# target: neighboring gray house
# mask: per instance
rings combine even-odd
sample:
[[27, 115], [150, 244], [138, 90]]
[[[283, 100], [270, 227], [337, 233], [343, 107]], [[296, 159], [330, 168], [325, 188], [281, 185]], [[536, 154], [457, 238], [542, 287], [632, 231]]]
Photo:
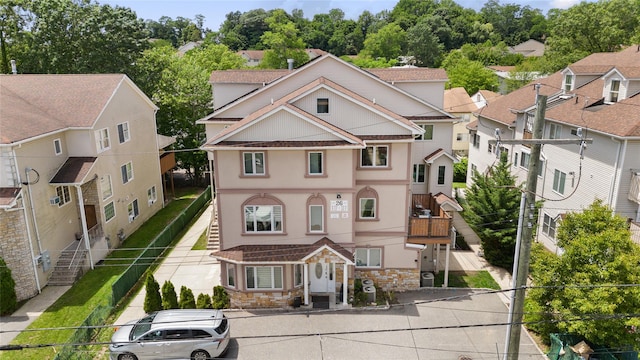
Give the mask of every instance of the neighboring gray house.
[[[538, 80], [540, 93], [548, 96], [543, 138], [552, 139], [580, 139], [579, 135], [594, 139], [583, 151], [582, 159], [579, 145], [543, 145], [541, 157], [542, 165], [539, 175], [537, 191], [538, 199], [545, 199], [539, 215], [538, 239], [551, 249], [556, 249], [556, 230], [564, 213], [579, 210], [589, 205], [596, 199], [601, 199], [617, 213], [630, 221], [632, 230], [637, 229], [640, 217], [640, 100], [640, 47], [633, 46], [616, 53], [595, 53], [548, 77]], [[495, 133], [498, 128], [502, 139], [530, 139], [535, 110], [536, 91], [531, 84], [495, 100], [477, 112], [478, 121], [472, 125], [470, 134], [471, 140], [469, 163], [469, 172], [474, 169], [483, 172], [496, 161], [495, 146], [488, 144], [488, 140], [496, 140]], [[523, 145], [501, 145], [502, 151], [508, 151], [513, 173], [521, 183], [526, 180], [530, 158], [530, 148]]]

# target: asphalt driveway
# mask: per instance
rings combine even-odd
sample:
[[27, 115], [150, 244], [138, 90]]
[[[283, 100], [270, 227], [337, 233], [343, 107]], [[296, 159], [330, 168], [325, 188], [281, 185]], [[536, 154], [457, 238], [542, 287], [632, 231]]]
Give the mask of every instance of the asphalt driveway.
[[[489, 324], [506, 323], [508, 310], [498, 295], [477, 291], [450, 289], [430, 289], [399, 294], [399, 301], [403, 304], [386, 309], [354, 309], [338, 311], [297, 310], [293, 311], [230, 311], [226, 313], [230, 320], [232, 340], [225, 358], [242, 359], [268, 358], [273, 359], [493, 359], [502, 359], [507, 326]], [[520, 347], [520, 359], [546, 359], [524, 331]], [[424, 302], [430, 299], [446, 299], [447, 301]]]

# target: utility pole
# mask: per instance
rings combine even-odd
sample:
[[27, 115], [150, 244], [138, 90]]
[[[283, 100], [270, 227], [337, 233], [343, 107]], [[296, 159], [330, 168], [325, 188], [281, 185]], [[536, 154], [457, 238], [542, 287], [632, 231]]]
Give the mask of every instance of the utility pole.
[[[530, 254], [533, 230], [533, 221], [535, 214], [535, 203], [537, 180], [540, 164], [541, 143], [535, 143], [531, 145], [530, 159], [525, 194], [524, 219], [522, 233], [522, 241], [518, 258], [517, 271], [514, 291], [515, 295], [512, 319], [509, 336], [507, 360], [518, 360], [524, 306], [525, 292], [525, 288], [527, 284], [528, 272], [530, 261]], [[537, 95], [536, 113], [532, 133], [532, 139], [542, 139], [547, 99], [545, 95]]]

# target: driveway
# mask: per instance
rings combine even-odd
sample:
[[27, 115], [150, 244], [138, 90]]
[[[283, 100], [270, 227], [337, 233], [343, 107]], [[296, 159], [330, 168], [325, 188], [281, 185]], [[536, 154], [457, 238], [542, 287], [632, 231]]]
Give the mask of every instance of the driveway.
[[[277, 359], [452, 359], [500, 359], [504, 350], [506, 325], [490, 325], [507, 321], [507, 309], [498, 295], [477, 291], [450, 289], [432, 289], [408, 292], [397, 296], [402, 304], [388, 309], [356, 309], [337, 311], [227, 311], [230, 320], [232, 339], [226, 358], [243, 359], [272, 358]], [[520, 359], [545, 359], [532, 340], [523, 331], [520, 348]]]

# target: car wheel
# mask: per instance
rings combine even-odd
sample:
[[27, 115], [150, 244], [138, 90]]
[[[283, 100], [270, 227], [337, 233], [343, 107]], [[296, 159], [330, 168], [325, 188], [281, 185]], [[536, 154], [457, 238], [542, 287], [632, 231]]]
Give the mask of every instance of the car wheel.
[[211, 359], [209, 354], [206, 351], [202, 350], [195, 350], [191, 355], [191, 359], [194, 360], [207, 360]]
[[118, 360], [137, 360], [137, 357], [134, 355], [129, 353], [125, 353], [118, 356]]

